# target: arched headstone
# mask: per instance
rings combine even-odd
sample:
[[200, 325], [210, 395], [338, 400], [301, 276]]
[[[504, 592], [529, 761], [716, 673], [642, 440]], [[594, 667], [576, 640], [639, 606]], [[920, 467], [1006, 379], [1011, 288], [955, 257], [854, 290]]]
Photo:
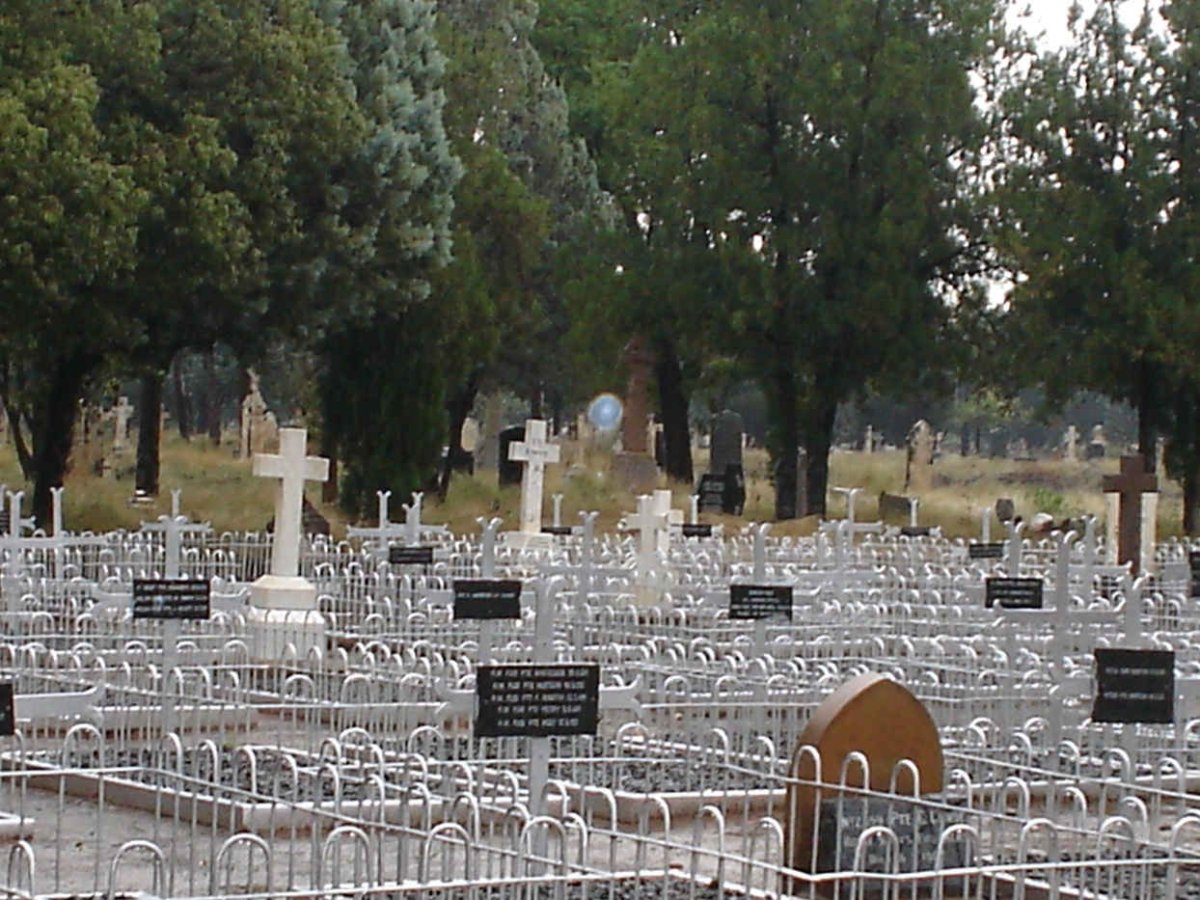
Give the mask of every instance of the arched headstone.
[[[905, 768], [896, 775], [896, 791], [902, 794], [941, 792], [943, 785], [943, 754], [937, 727], [923, 704], [903, 686], [880, 675], [869, 673], [853, 678], [837, 689], [817, 708], [801, 736], [792, 761], [787, 802], [786, 862], [789, 867], [805, 872], [817, 872], [821, 858], [829, 855], [826, 849], [814, 844], [814, 827], [819, 820], [822, 803], [837, 799], [837, 789], [803, 785], [797, 782], [838, 783], [843, 760], [854, 751], [865, 755], [869, 766], [869, 787], [876, 791], [888, 791], [898, 762], [909, 759], [916, 767], [920, 779], [915, 791], [911, 776]], [[847, 786], [860, 787], [863, 780], [859, 766], [851, 766], [846, 779]], [[812, 747], [820, 754], [822, 771], [818, 774], [813, 753], [805, 748]]]

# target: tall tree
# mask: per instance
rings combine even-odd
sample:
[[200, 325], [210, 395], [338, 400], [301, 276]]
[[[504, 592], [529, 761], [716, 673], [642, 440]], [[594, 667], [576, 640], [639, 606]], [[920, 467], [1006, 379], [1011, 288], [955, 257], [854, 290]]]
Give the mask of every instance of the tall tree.
[[1071, 23], [1073, 41], [1064, 49], [1033, 58], [1002, 98], [1009, 130], [1000, 146], [1007, 155], [998, 180], [997, 203], [1005, 210], [1001, 244], [1018, 279], [1010, 297], [1014, 324], [1036, 372], [1057, 399], [1081, 388], [1094, 390], [1137, 409], [1139, 448], [1153, 466], [1157, 436], [1166, 422], [1168, 374], [1176, 359], [1190, 354], [1185, 345], [1187, 305], [1175, 284], [1179, 274], [1168, 237], [1173, 192], [1172, 161], [1166, 147], [1169, 117], [1161, 98], [1161, 38], [1154, 33], [1148, 7], [1133, 28], [1125, 24], [1121, 1], [1103, 0], [1086, 18], [1076, 6]]
[[351, 163], [344, 185], [349, 193], [350, 227], [366, 238], [356, 252], [332, 261], [332, 282], [355, 303], [344, 321], [331, 329], [319, 348], [323, 367], [321, 398], [324, 450], [337, 456], [344, 472], [342, 505], [356, 515], [372, 509], [375, 490], [388, 487], [400, 494], [427, 485], [435, 474], [443, 429], [444, 377], [438, 356], [441, 343], [437, 298], [429, 297], [429, 277], [449, 259], [452, 192], [461, 172], [443, 128], [443, 57], [435, 41], [435, 4], [429, 0], [369, 0], [346, 3], [323, 2], [323, 13], [342, 33], [348, 50], [357, 105], [368, 121], [369, 137]]
[[[671, 15], [658, 30], [665, 62], [654, 69], [667, 94], [690, 97], [690, 103], [665, 107], [653, 133], [662, 146], [689, 147], [690, 166], [680, 172], [690, 186], [682, 221], [705, 224], [710, 242], [739, 280], [741, 301], [725, 318], [745, 339], [743, 354], [764, 384], [772, 413], [769, 445], [775, 461], [777, 518], [825, 511], [829, 453], [836, 408], [876, 382], [911, 383], [937, 368], [956, 303], [978, 299], [970, 285], [984, 264], [985, 246], [971, 200], [985, 135], [970, 78], [988, 51], [998, 15], [993, 0], [818, 0], [805, 4], [741, 1], [709, 5], [661, 5]], [[807, 510], [796, 510], [797, 447], [807, 449]]]

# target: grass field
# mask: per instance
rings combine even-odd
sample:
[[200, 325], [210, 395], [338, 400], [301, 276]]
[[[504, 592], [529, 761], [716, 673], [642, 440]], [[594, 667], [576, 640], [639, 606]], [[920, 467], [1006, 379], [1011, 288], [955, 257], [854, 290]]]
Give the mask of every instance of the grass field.
[[[132, 451], [115, 465], [116, 476], [102, 478], [76, 472], [68, 476], [64, 518], [68, 529], [100, 531], [132, 527], [170, 511], [170, 489], [181, 488], [182, 511], [192, 519], [211, 522], [217, 530], [261, 530], [273, 514], [273, 483], [251, 476], [249, 461], [236, 458], [229, 447], [213, 448], [199, 439], [187, 444], [171, 433], [163, 442], [162, 493], [154, 506], [130, 506], [133, 490]], [[992, 507], [998, 497], [1012, 497], [1021, 516], [1047, 512], [1057, 519], [1089, 513], [1103, 517], [1106, 503], [1100, 489], [1102, 475], [1117, 472], [1117, 459], [1088, 463], [1053, 461], [1023, 462], [947, 455], [936, 462], [933, 489], [921, 496], [920, 524], [940, 525], [949, 536], [977, 536], [981, 507]], [[613, 482], [606, 454], [567, 446], [563, 465], [551, 467], [546, 478], [545, 520], [549, 523], [552, 493], [563, 493], [563, 523], [575, 523], [580, 510], [597, 510], [600, 530], [612, 529], [622, 514], [634, 510], [636, 499]], [[458, 533], [477, 531], [476, 518], [500, 515], [511, 528], [518, 519], [519, 488], [498, 488], [495, 472], [481, 472], [474, 477], [456, 477], [445, 504], [426, 498], [424, 519], [449, 525]], [[857, 503], [857, 519], [874, 519], [879, 492], [903, 493], [905, 458], [902, 450], [872, 454], [837, 452], [832, 456], [830, 486], [865, 488]], [[771, 520], [773, 500], [765, 451], [751, 450], [747, 454], [747, 502], [744, 518], [705, 515], [705, 521], [724, 522], [727, 533], [744, 522]], [[1179, 486], [1168, 480], [1159, 505], [1159, 536], [1179, 534], [1182, 501]], [[0, 482], [12, 490], [23, 487], [12, 447], [0, 444]], [[807, 534], [816, 527], [814, 518], [776, 524], [772, 534]], [[311, 485], [308, 494], [340, 533], [347, 523], [337, 509], [317, 502], [319, 490]], [[842, 516], [845, 508], [841, 494], [830, 494], [829, 515]], [[678, 507], [687, 509], [688, 486], [672, 486]], [[392, 497], [391, 519], [403, 519], [400, 504], [409, 498]], [[705, 470], [706, 450], [696, 453], [696, 472]]]

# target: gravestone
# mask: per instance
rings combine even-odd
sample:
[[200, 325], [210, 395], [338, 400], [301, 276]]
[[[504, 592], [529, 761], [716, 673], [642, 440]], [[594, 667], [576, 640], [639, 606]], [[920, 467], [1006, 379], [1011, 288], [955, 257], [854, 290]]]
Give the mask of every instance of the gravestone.
[[241, 427], [240, 454], [244, 459], [254, 454], [267, 452], [278, 446], [279, 432], [275, 416], [269, 409], [260, 390], [260, 381], [258, 376], [252, 369], [249, 373], [250, 385], [241, 407]]
[[908, 434], [905, 486], [906, 490], [911, 489], [918, 492], [925, 492], [932, 488], [932, 470], [934, 451], [934, 440], [932, 430], [927, 422], [921, 419], [913, 425]]
[[1087, 451], [1087, 458], [1090, 460], [1101, 459], [1105, 458], [1107, 450], [1107, 441], [1102, 424], [1097, 424], [1093, 427]]
[[730, 410], [724, 410], [713, 418], [711, 425], [712, 438], [710, 456], [710, 464], [708, 470], [709, 474], [725, 475], [731, 465], [743, 470], [743, 454], [744, 420], [739, 414]]
[[[1143, 560], [1143, 549], [1146, 541], [1142, 530], [1153, 528], [1153, 521], [1144, 515], [1144, 510], [1146, 495], [1157, 495], [1158, 481], [1154, 474], [1146, 471], [1144, 458], [1139, 454], [1120, 457], [1120, 475], [1106, 476], [1102, 480], [1103, 491], [1116, 496], [1110, 501], [1109, 532], [1117, 548], [1117, 565], [1131, 563], [1133, 574], [1139, 574], [1145, 562], [1148, 566], [1153, 560]], [[1112, 502], [1117, 506], [1116, 516], [1112, 514]], [[1150, 504], [1151, 508], [1156, 509], [1156, 504]]]
[[1065, 462], [1078, 462], [1078, 433], [1075, 425], [1070, 425], [1065, 432], [1063, 439], [1063, 457]]
[[883, 491], [879, 496], [878, 511], [880, 520], [890, 524], [899, 523], [906, 526], [910, 523], [912, 504], [912, 498], [900, 495], [893, 495]]
[[479, 447], [480, 439], [480, 425], [478, 421], [471, 416], [467, 416], [464, 420], [460, 433], [460, 443], [463, 450], [468, 453], [474, 454]]
[[285, 428], [280, 430], [280, 451], [279, 455], [255, 454], [252, 470], [256, 476], [278, 479], [275, 502], [275, 523], [270, 572], [252, 583], [248, 618], [252, 635], [252, 649], [258, 659], [279, 661], [284, 658], [290, 644], [299, 659], [305, 659], [312, 648], [325, 648], [325, 623], [318, 609], [315, 586], [299, 573], [304, 487], [306, 480], [324, 481], [328, 476], [328, 460], [306, 456], [306, 430], [297, 428]]
[[1015, 517], [1015, 501], [1011, 498], [998, 498], [995, 505], [995, 513], [998, 520], [1003, 523], [1011, 522]]
[[[800, 737], [792, 758], [786, 803], [785, 865], [806, 872], [822, 871], [821, 862], [831, 860], [829, 847], [813, 846], [814, 826], [824, 810], [841, 797], [848, 800], [860, 795], [843, 794], [829, 784], [838, 782], [843, 761], [852, 751], [865, 755], [870, 773], [868, 785], [873, 791], [888, 792], [898, 762], [910, 759], [917, 769], [920, 794], [939, 793], [943, 786], [944, 761], [938, 730], [927, 710], [916, 697], [900, 684], [875, 673], [864, 673], [841, 685], [817, 707]], [[896, 794], [914, 794], [911, 774], [904, 769], [895, 773]], [[847, 786], [862, 786], [862, 772], [852, 765], [846, 779]], [[821, 770], [818, 774], [812, 753], [803, 750], [811, 746], [820, 754]], [[819, 778], [826, 786], [819, 791], [811, 783]], [[822, 842], [835, 836], [821, 828]]]
[[625, 347], [624, 356], [628, 372], [628, 379], [621, 423], [622, 450], [614, 459], [614, 473], [622, 486], [636, 494], [648, 493], [657, 486], [658, 471], [647, 440], [649, 416], [649, 386], [653, 365], [653, 356], [642, 336], [635, 336]]
[[872, 425], [867, 425], [864, 436], [862, 449], [864, 453], [871, 454], [874, 452], [876, 439], [875, 433]]
[[557, 463], [560, 458], [559, 446], [546, 442], [546, 421], [536, 419], [528, 419], [523, 429], [524, 440], [511, 442], [508, 446], [508, 458], [510, 462], [524, 463], [521, 484], [520, 531], [526, 535], [541, 535], [541, 527], [545, 466], [549, 463]]
[[521, 484], [522, 474], [522, 465], [510, 457], [510, 448], [515, 443], [522, 442], [525, 438], [525, 425], [514, 425], [500, 431], [498, 439], [498, 469], [499, 483], [502, 487]]
[[112, 450], [116, 453], [120, 453], [126, 450], [128, 446], [128, 433], [130, 420], [135, 409], [129, 402], [127, 397], [122, 394], [114, 408], [114, 431], [112, 443]]

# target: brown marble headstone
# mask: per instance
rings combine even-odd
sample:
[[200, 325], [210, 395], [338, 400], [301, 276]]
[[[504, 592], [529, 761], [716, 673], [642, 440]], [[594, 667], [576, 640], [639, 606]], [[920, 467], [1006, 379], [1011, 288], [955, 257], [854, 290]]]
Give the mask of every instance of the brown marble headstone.
[[[812, 752], [801, 752], [809, 744], [820, 752], [822, 783], [838, 783], [844, 757], [856, 751], [866, 755], [870, 770], [869, 786], [874, 790], [888, 791], [896, 763], [906, 759], [913, 761], [920, 776], [919, 793], [941, 792], [943, 785], [943, 754], [937, 727], [923, 704], [902, 685], [877, 674], [869, 673], [855, 677], [838, 688], [817, 708], [800, 737], [790, 770], [791, 778], [813, 782], [817, 777]], [[800, 871], [815, 872], [813, 833], [821, 802], [838, 797], [834, 788], [818, 788], [790, 783], [788, 787], [785, 849], [787, 866]], [[912, 794], [911, 778], [903, 769], [897, 780], [897, 792]], [[853, 764], [847, 774], [847, 784], [856, 787], [862, 785], [862, 772]]]

